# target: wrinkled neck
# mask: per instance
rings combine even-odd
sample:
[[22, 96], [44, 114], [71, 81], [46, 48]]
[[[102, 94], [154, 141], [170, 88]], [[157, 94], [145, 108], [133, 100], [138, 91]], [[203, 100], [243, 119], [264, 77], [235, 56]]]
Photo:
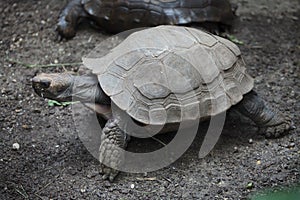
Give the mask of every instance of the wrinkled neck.
[[73, 100], [77, 101], [86, 102], [94, 102], [100, 104], [110, 104], [110, 99], [103, 91], [100, 86], [98, 79], [96, 75], [85, 75], [83, 76], [74, 76], [75, 80], [73, 81], [72, 90], [72, 94]]

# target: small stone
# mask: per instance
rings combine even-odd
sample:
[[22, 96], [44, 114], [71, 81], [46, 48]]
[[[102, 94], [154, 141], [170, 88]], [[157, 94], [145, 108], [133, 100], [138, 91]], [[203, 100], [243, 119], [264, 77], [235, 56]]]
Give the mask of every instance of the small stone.
[[90, 179], [96, 176], [97, 176], [98, 172], [96, 171], [92, 171], [87, 174], [87, 178], [91, 178]]
[[246, 187], [247, 189], [251, 189], [254, 188], [254, 184], [251, 182], [249, 182]]
[[293, 142], [289, 144], [288, 147], [291, 148], [295, 147], [295, 143]]
[[111, 183], [107, 181], [104, 182], [104, 187], [109, 188], [111, 187]]
[[129, 190], [127, 189], [122, 189], [120, 192], [124, 194], [128, 194], [129, 192]]
[[261, 163], [261, 161], [259, 160], [255, 163], [258, 165], [262, 164]]
[[20, 145], [18, 143], [14, 143], [12, 147], [14, 151], [15, 150], [19, 150], [20, 149]]
[[87, 189], [84, 188], [80, 189], [81, 194], [82, 193], [85, 193], [87, 191], [85, 190]]
[[22, 126], [23, 129], [30, 129], [30, 127], [28, 125], [24, 124]]
[[253, 139], [249, 139], [248, 143], [249, 141], [249, 144], [253, 144]]
[[33, 111], [33, 113], [41, 113], [41, 110], [37, 108], [36, 107]]
[[237, 153], [238, 151], [238, 147], [234, 147], [234, 153]]
[[132, 183], [130, 186], [131, 189], [134, 189], [135, 187], [136, 186]]
[[56, 58], [54, 61], [55, 64], [58, 64], [58, 60]]

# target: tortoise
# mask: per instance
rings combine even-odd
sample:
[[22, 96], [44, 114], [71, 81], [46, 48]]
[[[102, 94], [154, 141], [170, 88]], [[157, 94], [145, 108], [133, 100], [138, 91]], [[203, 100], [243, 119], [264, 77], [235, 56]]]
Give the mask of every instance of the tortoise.
[[[228, 0], [198, 0], [196, 1], [186, 0], [106, 0], [71, 0], [60, 14], [57, 26], [57, 30], [61, 38], [71, 38], [75, 36], [77, 24], [84, 19], [89, 19], [95, 27], [100, 27], [111, 33], [117, 33], [126, 30], [141, 27], [155, 26], [165, 24], [181, 25], [193, 23], [198, 23], [214, 31], [218, 32], [229, 28], [232, 24], [235, 16], [234, 13], [237, 7], [236, 5], [231, 5]], [[217, 23], [221, 26], [216, 26]]]
[[[94, 102], [97, 106], [96, 112], [107, 120], [102, 132], [102, 139], [100, 149], [100, 163], [104, 159], [109, 163], [111, 159], [115, 166], [123, 163], [118, 159], [122, 157], [119, 151], [114, 151], [114, 143], [121, 148], [126, 148], [128, 141], [128, 132], [123, 130], [120, 125], [125, 115], [111, 114], [111, 107], [114, 106], [141, 125], [162, 125], [169, 131], [177, 128], [182, 121], [204, 120], [211, 116], [216, 116], [232, 107], [255, 122], [257, 126], [261, 127], [266, 137], [281, 137], [294, 127], [291, 118], [273, 109], [253, 90], [254, 80], [246, 71], [246, 67], [238, 47], [230, 41], [221, 37], [190, 27], [164, 25], [150, 28], [132, 33], [104, 56], [99, 58], [84, 58], [83, 62], [85, 66], [92, 70], [92, 73], [78, 76], [70, 73], [61, 73], [39, 74], [32, 79], [32, 84], [35, 91], [39, 96], [61, 101], [78, 100], [82, 102]], [[104, 173], [104, 177], [113, 180], [118, 171], [102, 165], [101, 168]], [[201, 112], [193, 112], [197, 109]]]

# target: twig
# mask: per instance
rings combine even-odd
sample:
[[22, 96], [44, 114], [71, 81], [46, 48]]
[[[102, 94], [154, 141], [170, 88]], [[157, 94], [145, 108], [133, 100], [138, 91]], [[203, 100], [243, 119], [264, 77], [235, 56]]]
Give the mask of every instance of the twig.
[[27, 196], [21, 192], [21, 191], [15, 188], [15, 191], [26, 199], [28, 199], [28, 196]]
[[42, 187], [41, 189], [34, 193], [35, 194], [37, 194], [42, 191], [55, 181], [60, 175], [59, 173], [56, 177], [55, 175], [55, 178]]
[[75, 65], [80, 65], [83, 63], [77, 63], [79, 62], [73, 63], [60, 63], [54, 64], [56, 63], [46, 64], [33, 64], [25, 63], [20, 61], [7, 58], [6, 60], [9, 62], [21, 65], [26, 67], [29, 68], [42, 67], [40, 68], [47, 67], [57, 67], [62, 66], [60, 67]]
[[34, 194], [34, 195], [43, 200], [43, 196], [42, 198], [39, 194], [35, 193]]
[[161, 177], [170, 183], [173, 183], [171, 180], [163, 176]]
[[24, 193], [22, 193], [19, 189], [15, 188], [16, 192], [18, 193], [26, 199], [28, 199], [28, 195], [25, 190], [23, 186], [21, 184], [20, 186], [21, 188]]
[[139, 181], [155, 181], [158, 179], [155, 177], [147, 177], [143, 178], [137, 177], [136, 179]]
[[61, 170], [59, 174], [54, 177], [53, 180], [49, 182], [41, 188], [41, 189], [34, 193], [34, 195], [40, 195], [37, 193], [40, 193], [42, 191], [51, 184], [55, 182], [56, 180], [62, 173], [65, 169], [64, 169], [62, 170]]

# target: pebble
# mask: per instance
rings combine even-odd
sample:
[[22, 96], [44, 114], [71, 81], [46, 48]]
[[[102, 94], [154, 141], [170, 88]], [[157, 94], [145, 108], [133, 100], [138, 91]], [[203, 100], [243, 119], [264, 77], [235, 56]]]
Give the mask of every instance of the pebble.
[[238, 147], [234, 147], [234, 153], [237, 153], [238, 151]]
[[33, 111], [33, 113], [41, 113], [41, 110], [37, 108], [36, 107]]
[[121, 193], [126, 194], [130, 193], [129, 192], [129, 190], [127, 189], [123, 189], [122, 188]]
[[18, 143], [14, 143], [12, 147], [14, 151], [15, 150], [19, 150], [20, 149], [20, 145]]
[[98, 172], [96, 171], [92, 171], [87, 174], [87, 178], [92, 178], [96, 176], [97, 176]]
[[134, 189], [135, 187], [134, 183], [133, 185], [132, 183], [130, 186], [131, 189]]
[[28, 125], [24, 124], [22, 126], [23, 129], [30, 129], [30, 127]]
[[81, 193], [85, 193], [86, 191], [85, 187], [84, 189], [83, 187], [80, 191]]
[[22, 109], [16, 109], [15, 112], [18, 113], [22, 112]]
[[248, 143], [249, 141], [249, 144], [253, 144], [253, 139], [249, 139]]
[[261, 161], [259, 160], [255, 163], [258, 165], [262, 164], [261, 163]]
[[288, 147], [292, 148], [295, 147], [295, 143], [293, 142], [289, 144]]
[[251, 182], [249, 182], [246, 187], [247, 189], [251, 189], [254, 188], [254, 184]]

